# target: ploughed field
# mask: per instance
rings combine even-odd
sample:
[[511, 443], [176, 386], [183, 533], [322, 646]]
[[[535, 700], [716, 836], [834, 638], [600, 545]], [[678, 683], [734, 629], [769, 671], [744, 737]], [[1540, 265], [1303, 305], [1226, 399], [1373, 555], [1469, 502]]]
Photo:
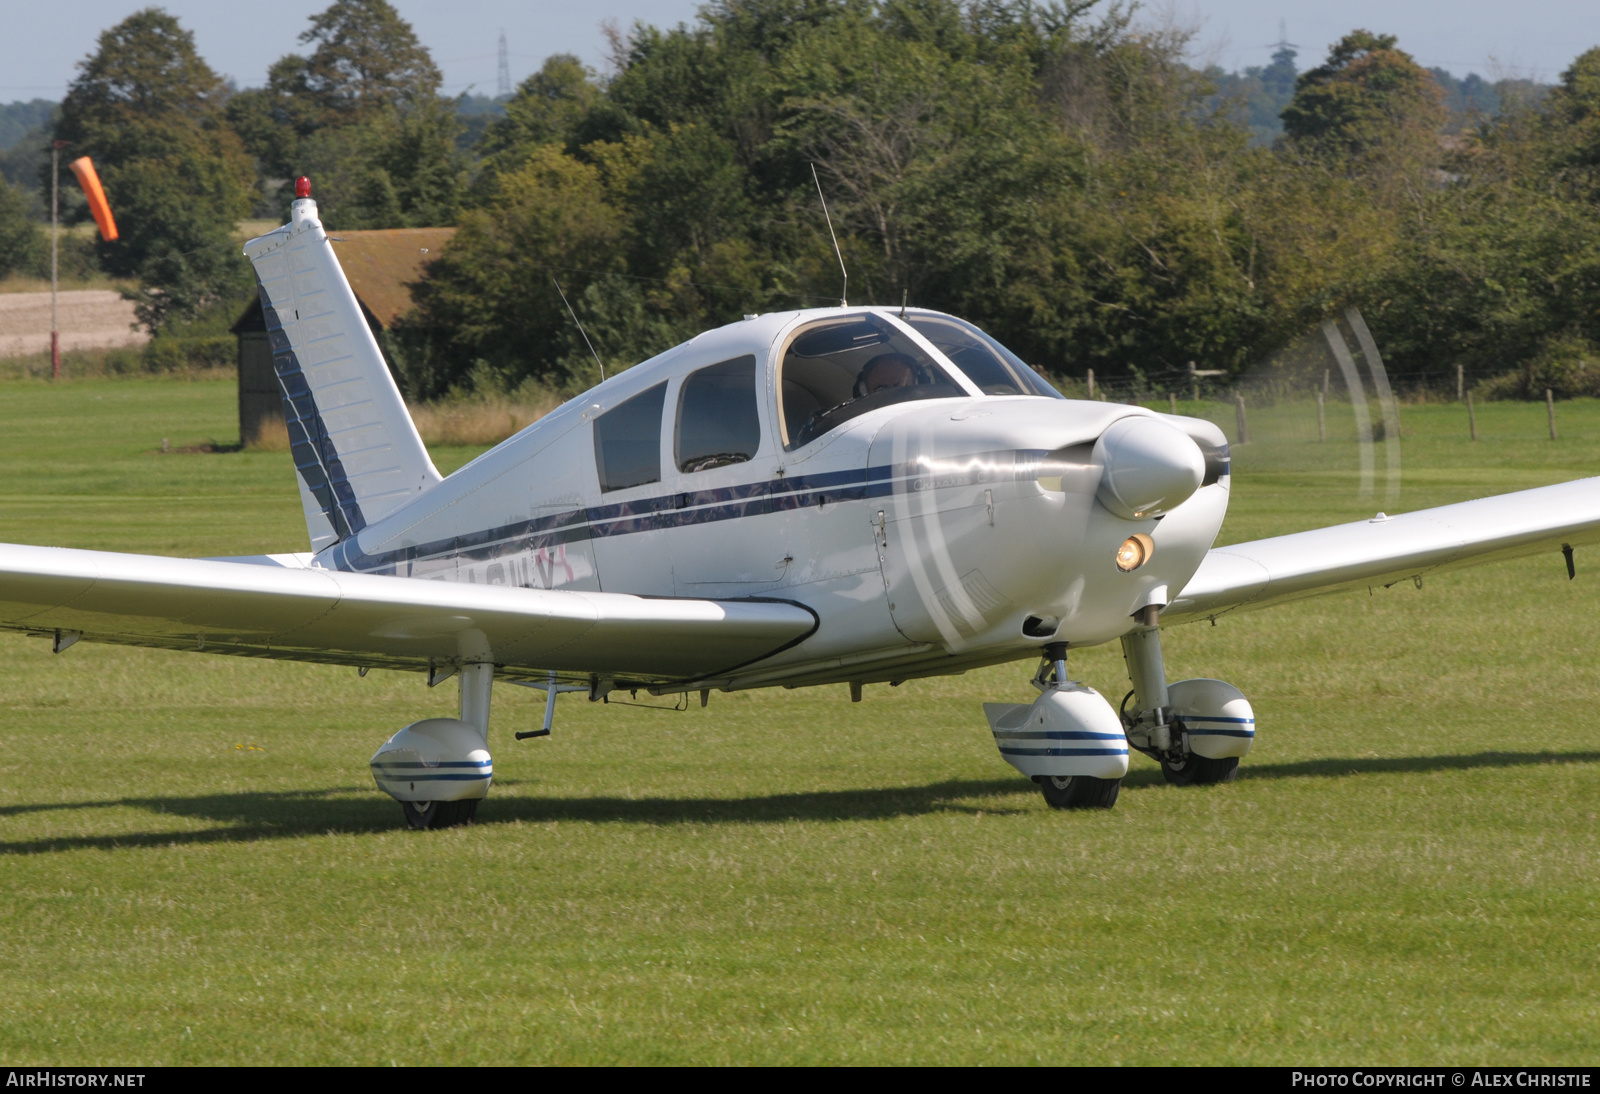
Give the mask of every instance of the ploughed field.
[[[1253, 699], [1260, 734], [1234, 785], [1174, 790], [1138, 755], [1114, 811], [1057, 813], [997, 756], [979, 702], [1029, 699], [1027, 662], [946, 679], [868, 688], [860, 706], [841, 688], [721, 695], [681, 713], [562, 698], [553, 738], [514, 743], [541, 716], [540, 694], [499, 687], [491, 736], [498, 776], [473, 828], [413, 833], [369, 778], [365, 761], [386, 735], [415, 718], [454, 713], [454, 683], [429, 691], [419, 676], [80, 645], [57, 657], [39, 640], [4, 634], [0, 760], [0, 1061], [9, 1064], [656, 1062], [1591, 1063], [1600, 1058], [1600, 549], [1579, 550], [1571, 584], [1558, 553], [1166, 632], [1170, 675], [1226, 678]], [[301, 549], [306, 539], [288, 453], [179, 451], [237, 439], [231, 382], [130, 381], [46, 383], [0, 384], [0, 540], [192, 556]], [[1600, 473], [1600, 403], [1559, 404], [1560, 441], [1548, 440], [1543, 405], [1481, 405], [1475, 445], [1458, 405], [1404, 406], [1402, 499], [1388, 505], [1381, 448], [1375, 499], [1358, 498], [1354, 427], [1329, 403], [1329, 442], [1318, 444], [1312, 403], [1250, 409], [1253, 444], [1237, 448], [1229, 542]], [[1073, 652], [1072, 671], [1117, 699], [1126, 689], [1118, 647]], [[1234, 430], [1231, 405], [1198, 408]], [[437, 452], [447, 471], [476, 451]]]

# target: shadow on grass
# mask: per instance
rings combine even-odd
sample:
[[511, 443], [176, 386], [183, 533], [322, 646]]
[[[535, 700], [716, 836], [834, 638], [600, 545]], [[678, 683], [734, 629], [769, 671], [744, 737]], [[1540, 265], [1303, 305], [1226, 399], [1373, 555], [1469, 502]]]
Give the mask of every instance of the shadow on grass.
[[[670, 825], [875, 820], [939, 813], [1018, 813], [1038, 807], [975, 803], [971, 800], [1036, 793], [1026, 781], [1016, 777], [984, 780], [948, 780], [919, 786], [791, 793], [740, 798], [490, 797], [478, 819], [479, 826], [560, 821]], [[360, 787], [340, 787], [319, 791], [251, 792], [183, 797], [144, 797], [0, 807], [0, 819], [43, 813], [121, 807], [212, 822], [216, 827], [187, 831], [78, 835], [0, 842], [0, 854], [41, 854], [86, 849], [108, 850], [392, 831], [403, 825], [396, 804]], [[1519, 753], [1500, 752], [1422, 757], [1321, 759], [1289, 764], [1242, 766], [1240, 779], [1283, 779], [1600, 763], [1600, 751]], [[1146, 764], [1129, 772], [1123, 788], [1135, 791], [1165, 786], [1160, 771]], [[505, 790], [518, 784], [509, 780], [496, 784]]]
[[[1328, 758], [1281, 764], [1251, 764], [1247, 759], [1239, 766], [1238, 781], [1303, 778], [1322, 778], [1401, 773], [1420, 773], [1488, 768], [1509, 768], [1550, 764], [1559, 765], [1600, 763], [1600, 751], [1566, 752], [1485, 752], [1466, 755], [1378, 758]], [[1167, 785], [1158, 768], [1145, 764], [1131, 770], [1123, 783], [1123, 790], [1138, 790]]]
[[[871, 820], [945, 812], [998, 814], [1020, 810], [980, 806], [965, 800], [1033, 792], [1030, 784], [1015, 778], [994, 780], [952, 780], [920, 786], [798, 793], [739, 798], [492, 797], [482, 808], [477, 825], [563, 821], [672, 825], [688, 823], [711, 824]], [[122, 807], [214, 822], [220, 826], [195, 831], [141, 832], [0, 841], [0, 854], [40, 854], [85, 849], [106, 850], [391, 831], [403, 826], [398, 805], [370, 793], [350, 798], [357, 788], [343, 787], [318, 792], [252, 792], [184, 797], [132, 798], [0, 807], [0, 819], [50, 812]], [[496, 784], [503, 788], [517, 784], [508, 781]]]
[[1240, 766], [1239, 779], [1272, 779], [1310, 777], [1336, 777], [1359, 775], [1467, 770], [1481, 768], [1502, 768], [1553, 764], [1562, 765], [1600, 762], [1600, 751], [1564, 752], [1502, 752], [1496, 751], [1462, 755], [1444, 755], [1420, 757], [1369, 758], [1328, 758], [1285, 764], [1250, 765], [1247, 761]]

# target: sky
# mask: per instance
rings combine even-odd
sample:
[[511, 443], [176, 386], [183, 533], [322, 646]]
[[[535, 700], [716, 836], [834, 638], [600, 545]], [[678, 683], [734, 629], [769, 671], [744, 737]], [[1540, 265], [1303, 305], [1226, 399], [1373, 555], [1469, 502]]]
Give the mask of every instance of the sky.
[[[1591, 0], [1545, 0], [1525, 6], [1498, 0], [1342, 0], [1338, 3], [1286, 3], [1281, 0], [1158, 0], [1144, 5], [1141, 18], [1193, 28], [1195, 60], [1232, 69], [1267, 63], [1281, 32], [1299, 47], [1299, 68], [1310, 68], [1340, 36], [1357, 27], [1398, 35], [1401, 46], [1424, 65], [1489, 77], [1512, 75], [1554, 81], [1578, 53], [1600, 43], [1600, 7]], [[496, 93], [498, 35], [505, 31], [512, 83], [530, 75], [550, 53], [573, 52], [597, 69], [603, 69], [606, 50], [600, 23], [611, 18], [626, 27], [639, 20], [663, 27], [694, 20], [699, 0], [392, 0], [444, 71], [446, 93]], [[135, 0], [0, 0], [10, 48], [0, 70], [0, 102], [33, 98], [60, 99], [74, 74], [76, 63], [94, 50], [98, 33], [145, 5]], [[195, 34], [198, 49], [213, 67], [243, 87], [260, 85], [271, 62], [300, 48], [297, 40], [311, 14], [325, 8], [330, 0], [276, 0], [272, 5], [226, 0], [166, 0], [163, 6]]]

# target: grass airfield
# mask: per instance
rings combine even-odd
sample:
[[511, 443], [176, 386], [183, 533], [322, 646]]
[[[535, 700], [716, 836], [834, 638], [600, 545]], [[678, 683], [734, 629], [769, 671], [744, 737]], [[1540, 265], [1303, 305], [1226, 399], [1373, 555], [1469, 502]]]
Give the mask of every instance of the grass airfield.
[[[1114, 811], [1058, 814], [997, 756], [979, 702], [1028, 698], [1028, 663], [848, 696], [845, 687], [713, 696], [709, 709], [674, 712], [562, 699], [552, 739], [515, 743], [510, 733], [538, 721], [543, 697], [511, 686], [496, 690], [494, 788], [473, 828], [413, 834], [367, 775], [367, 756], [404, 722], [454, 712], [454, 684], [430, 692], [417, 676], [80, 645], [57, 658], [42, 641], [0, 634], [0, 963], [12, 988], [0, 1003], [0, 1060], [6, 1064], [363, 1063], [1267, 1063], [1594, 1064], [1600, 1057], [1600, 670], [1600, 549], [1580, 549], [1571, 584], [1557, 553], [1165, 632], [1169, 674], [1230, 679], [1253, 699], [1260, 733], [1235, 785], [1174, 790], [1138, 755]], [[192, 555], [302, 548], [304, 529], [287, 453], [160, 453], [235, 438], [233, 383], [165, 381], [4, 383], [0, 541]], [[1476, 445], [1456, 405], [1403, 407], [1404, 510], [1600, 473], [1600, 403], [1560, 404], [1561, 441], [1547, 440], [1543, 405], [1480, 406]], [[1330, 442], [1316, 443], [1314, 408], [1251, 410], [1253, 444], [1235, 449], [1234, 500], [1224, 543], [1367, 516], [1385, 505], [1381, 451], [1376, 500], [1356, 497], [1356, 448], [1330, 408]], [[1118, 699], [1127, 688], [1116, 646], [1073, 652], [1073, 672]], [[440, 469], [459, 467], [475, 450], [443, 450]], [[1228, 425], [1232, 407], [1183, 404]]]

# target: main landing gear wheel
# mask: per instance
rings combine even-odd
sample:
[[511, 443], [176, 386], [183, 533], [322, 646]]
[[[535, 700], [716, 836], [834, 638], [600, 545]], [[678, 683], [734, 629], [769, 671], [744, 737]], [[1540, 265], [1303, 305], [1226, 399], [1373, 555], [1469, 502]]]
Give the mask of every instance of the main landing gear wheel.
[[410, 828], [416, 830], [445, 828], [473, 823], [480, 798], [457, 801], [407, 802], [401, 803], [406, 822]]
[[1055, 809], [1078, 809], [1097, 808], [1108, 809], [1115, 805], [1120, 789], [1121, 779], [1101, 779], [1088, 776], [1039, 776], [1034, 779], [1040, 787], [1046, 802]]
[[1239, 756], [1216, 759], [1191, 754], [1175, 764], [1164, 760], [1160, 763], [1164, 777], [1169, 784], [1176, 786], [1201, 786], [1233, 782], [1238, 772]]

